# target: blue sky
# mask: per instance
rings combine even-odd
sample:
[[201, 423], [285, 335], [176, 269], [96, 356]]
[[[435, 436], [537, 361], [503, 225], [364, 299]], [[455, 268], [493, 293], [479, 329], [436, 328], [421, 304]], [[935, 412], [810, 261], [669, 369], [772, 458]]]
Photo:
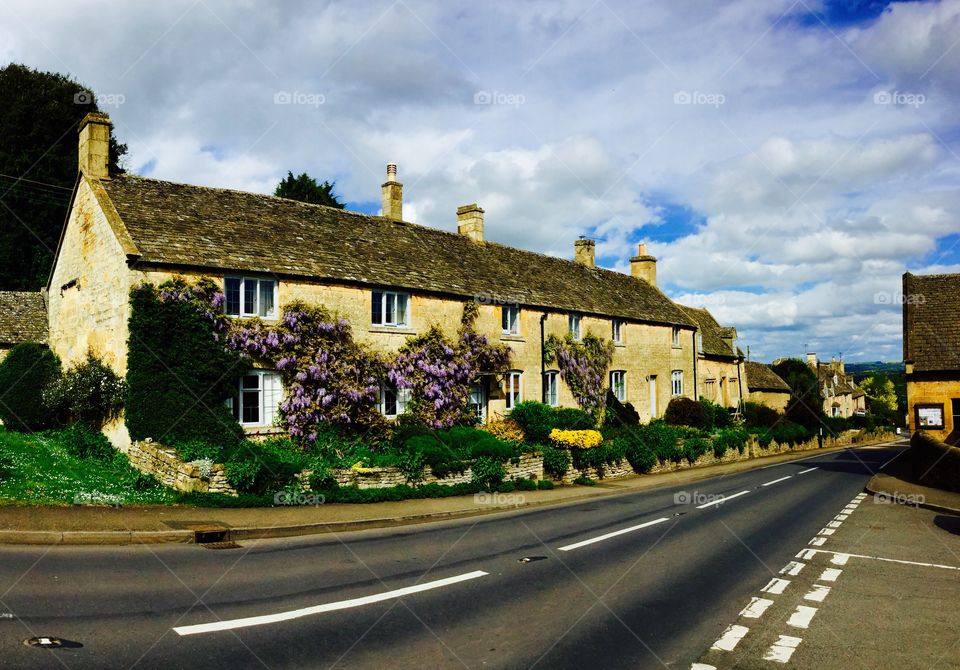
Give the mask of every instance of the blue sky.
[[210, 0], [112, 4], [106, 29], [101, 5], [90, 1], [51, 1], [41, 15], [29, 0], [9, 0], [0, 6], [0, 59], [73, 75], [93, 88], [130, 152], [129, 167], [151, 177], [270, 193], [288, 170], [334, 181], [350, 209], [377, 214], [386, 163], [398, 163], [407, 220], [454, 231], [456, 206], [477, 201], [486, 211], [486, 236], [499, 242], [571, 259], [578, 235], [595, 237], [600, 264], [625, 273], [640, 241], [658, 258], [659, 285], [675, 300], [708, 307], [722, 323], [734, 326], [759, 359], [801, 354], [806, 346], [854, 360], [898, 359], [901, 351], [900, 278], [903, 271], [960, 273], [960, 0], [917, 2], [754, 0], [708, 3], [697, 0], [549, 0], [438, 3], [425, 0], [307, 1], [257, 5]]

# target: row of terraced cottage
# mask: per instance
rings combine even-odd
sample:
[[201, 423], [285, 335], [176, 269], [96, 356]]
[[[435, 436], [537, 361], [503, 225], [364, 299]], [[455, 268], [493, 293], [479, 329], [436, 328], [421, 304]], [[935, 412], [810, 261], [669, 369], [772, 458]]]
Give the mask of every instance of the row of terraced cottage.
[[[556, 369], [543, 365], [543, 343], [551, 335], [580, 337], [589, 331], [616, 344], [608, 386], [621, 401], [631, 403], [645, 422], [662, 415], [671, 397], [706, 397], [732, 409], [746, 398], [784, 409], [790, 389], [768, 366], [746, 360], [736, 341], [736, 329], [721, 326], [707, 310], [682, 306], [670, 300], [656, 285], [656, 260], [641, 243], [629, 275], [595, 267], [593, 240], [575, 240], [573, 262], [517, 249], [485, 239], [484, 210], [473, 204], [457, 208], [458, 234], [405, 222], [402, 217], [402, 187], [391, 164], [383, 186], [383, 215], [372, 216], [257, 194], [108, 173], [109, 117], [90, 113], [80, 126], [79, 173], [47, 289], [39, 293], [0, 293], [0, 353], [20, 340], [44, 340], [67, 367], [94, 352], [123, 376], [126, 370], [130, 289], [143, 282], [160, 283], [175, 277], [213, 279], [224, 289], [226, 314], [276, 319], [282, 306], [296, 299], [327, 306], [351, 322], [357, 338], [385, 351], [395, 351], [409, 338], [436, 323], [455, 333], [465, 301], [479, 302], [477, 331], [511, 347], [513, 369], [477, 379], [470, 394], [471, 407], [481, 421], [507, 414], [518, 401], [531, 398], [558, 406], [574, 406], [575, 400]], [[233, 403], [235, 414], [249, 433], [269, 433], [284, 389], [274, 370], [251, 369], [241, 382]], [[386, 417], [402, 415], [407, 398], [404, 391], [384, 386], [379, 407]], [[130, 443], [126, 428], [119, 422], [107, 428], [108, 436], [122, 450]]]

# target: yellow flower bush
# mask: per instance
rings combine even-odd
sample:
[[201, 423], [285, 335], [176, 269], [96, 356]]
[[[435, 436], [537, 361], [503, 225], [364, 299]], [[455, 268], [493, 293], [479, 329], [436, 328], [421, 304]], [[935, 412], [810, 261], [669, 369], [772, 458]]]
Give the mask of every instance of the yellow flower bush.
[[495, 437], [506, 442], [517, 444], [523, 444], [525, 440], [524, 432], [517, 422], [507, 419], [491, 421], [479, 428], [491, 434]]
[[596, 430], [569, 430], [553, 429], [550, 433], [550, 438], [553, 443], [560, 448], [573, 449], [591, 449], [601, 444], [603, 438], [600, 432]]
[[356, 473], [361, 474], [379, 472], [382, 468], [372, 467], [368, 467], [364, 466], [362, 462], [359, 461], [352, 465], [350, 469]]

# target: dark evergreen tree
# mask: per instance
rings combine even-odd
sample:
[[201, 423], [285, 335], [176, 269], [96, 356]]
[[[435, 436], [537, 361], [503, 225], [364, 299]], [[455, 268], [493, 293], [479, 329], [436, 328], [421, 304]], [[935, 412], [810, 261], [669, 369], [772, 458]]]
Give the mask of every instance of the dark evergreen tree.
[[288, 176], [281, 181], [276, 188], [274, 194], [276, 196], [314, 204], [319, 204], [341, 209], [345, 206], [333, 192], [335, 183], [326, 181], [319, 183], [305, 172], [297, 176], [288, 171]]

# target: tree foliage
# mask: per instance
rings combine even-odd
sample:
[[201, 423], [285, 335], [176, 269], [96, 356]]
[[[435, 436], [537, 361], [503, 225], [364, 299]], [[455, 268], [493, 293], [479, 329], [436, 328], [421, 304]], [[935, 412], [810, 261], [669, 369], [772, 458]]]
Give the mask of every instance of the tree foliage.
[[0, 364], [0, 418], [6, 428], [21, 431], [33, 431], [51, 427], [51, 416], [43, 402], [43, 394], [47, 388], [59, 378], [61, 370], [59, 358], [45, 346], [30, 342], [24, 342], [14, 346]]
[[305, 172], [297, 176], [288, 171], [288, 175], [277, 186], [273, 195], [312, 204], [319, 204], [341, 209], [345, 206], [334, 193], [335, 182], [326, 181], [319, 183]]
[[823, 408], [823, 400], [817, 375], [804, 361], [797, 359], [785, 359], [772, 366], [772, 370], [786, 382], [791, 389], [791, 397], [785, 412], [786, 418], [809, 429], [817, 429], [823, 422], [824, 415]]
[[[22, 65], [10, 64], [0, 70], [0, 97], [3, 101], [3, 112], [0, 116], [0, 290], [37, 290], [46, 284], [78, 171], [78, 126], [86, 113], [99, 111], [93, 94], [81, 84], [59, 74], [37, 71]], [[110, 168], [112, 172], [121, 171], [120, 161], [126, 152], [126, 145], [110, 140]]]
[[588, 332], [580, 341], [568, 334], [564, 339], [551, 334], [545, 344], [545, 361], [556, 361], [560, 371], [561, 377], [568, 386], [579, 406], [597, 421], [601, 419], [605, 407], [606, 373], [613, 358], [614, 346], [612, 341], [602, 339]]

